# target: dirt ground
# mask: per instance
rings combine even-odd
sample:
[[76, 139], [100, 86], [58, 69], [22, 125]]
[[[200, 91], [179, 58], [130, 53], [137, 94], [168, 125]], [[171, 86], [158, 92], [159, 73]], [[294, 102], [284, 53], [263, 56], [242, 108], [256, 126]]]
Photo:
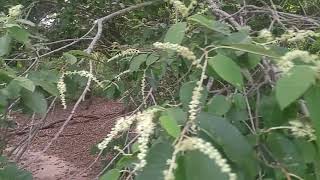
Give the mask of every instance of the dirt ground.
[[[92, 147], [104, 138], [108, 133], [114, 124], [116, 118], [124, 113], [124, 107], [122, 103], [107, 100], [100, 98], [94, 98], [90, 104], [84, 103], [79, 107], [74, 117], [58, 139], [50, 148], [49, 150], [44, 153], [42, 151], [58, 130], [71, 111], [72, 105], [69, 105], [67, 109], [63, 110], [58, 104], [49, 115], [45, 125], [53, 124], [45, 129], [41, 130], [32, 143], [28, 151], [23, 156], [19, 164], [21, 167], [32, 172], [35, 179], [40, 180], [73, 180], [92, 180], [100, 172], [102, 167], [99, 161], [87, 172], [79, 176], [79, 173], [88, 167], [95, 159], [97, 155], [92, 155], [91, 151]], [[18, 119], [18, 131], [30, 124], [30, 118], [17, 114], [13, 117]], [[11, 143], [11, 147], [14, 147], [22, 138], [28, 134], [17, 135]], [[54, 122], [58, 123], [51, 124]]]

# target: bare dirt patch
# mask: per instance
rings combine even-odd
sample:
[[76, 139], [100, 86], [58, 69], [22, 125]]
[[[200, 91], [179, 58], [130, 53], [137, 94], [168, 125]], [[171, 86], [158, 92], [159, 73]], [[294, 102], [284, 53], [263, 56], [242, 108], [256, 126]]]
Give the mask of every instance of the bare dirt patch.
[[[69, 105], [67, 109], [63, 110], [60, 106], [55, 107], [48, 117], [46, 124], [43, 126], [46, 128], [41, 130], [30, 146], [29, 150], [23, 156], [21, 160], [20, 165], [24, 168], [31, 171], [36, 179], [42, 180], [59, 179], [74, 179], [85, 180], [93, 179], [101, 169], [101, 165], [98, 161], [87, 174], [80, 176], [76, 176], [89, 166], [95, 159], [97, 155], [92, 155], [91, 151], [92, 147], [103, 139], [108, 133], [114, 124], [117, 117], [124, 113], [124, 107], [122, 103], [107, 100], [100, 98], [94, 98], [90, 104], [84, 103], [79, 107], [74, 117], [55, 143], [51, 146], [49, 150], [44, 153], [41, 152], [50, 140], [51, 140], [71, 111], [72, 105]], [[27, 133], [23, 133], [23, 129], [30, 124], [29, 119], [24, 116], [18, 114], [13, 117], [17, 119], [20, 126], [17, 131], [19, 135], [18, 134], [10, 144], [13, 148], [23, 137], [28, 135]]]

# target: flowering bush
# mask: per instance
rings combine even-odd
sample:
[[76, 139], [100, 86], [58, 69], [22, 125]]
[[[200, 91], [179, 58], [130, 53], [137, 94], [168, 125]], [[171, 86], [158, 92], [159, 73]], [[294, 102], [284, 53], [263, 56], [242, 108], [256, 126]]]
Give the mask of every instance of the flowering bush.
[[[319, 37], [317, 19], [302, 18], [303, 23], [296, 27], [284, 19], [290, 19], [301, 15], [279, 11], [279, 7], [271, 3], [261, 7], [256, 4], [230, 6], [212, 0], [204, 1], [192, 1], [169, 0], [167, 1], [149, 1], [124, 8], [122, 4], [115, 4], [122, 9], [113, 14], [92, 21], [93, 25], [81, 40], [85, 39], [88, 34], [93, 34], [93, 38], [88, 38], [91, 43], [83, 50], [66, 50], [72, 43], [48, 52], [37, 51], [40, 45], [49, 45], [53, 43], [36, 43], [30, 31], [32, 22], [20, 19], [22, 12], [21, 6], [12, 7], [1, 19], [0, 57], [3, 58], [0, 87], [1, 119], [8, 127], [10, 111], [14, 105], [32, 113], [37, 113], [43, 116], [48, 113], [47, 100], [54, 101], [52, 97], [60, 98], [64, 109], [68, 104], [68, 100], [77, 95], [76, 89], [85, 88], [73, 109], [73, 113], [90, 89], [96, 95], [115, 98], [121, 96], [121, 100], [134, 103], [136, 108], [132, 113], [117, 119], [111, 131], [96, 145], [100, 152], [110, 151], [110, 147], [119, 152], [113, 162], [100, 174], [102, 179], [170, 180], [249, 179], [320, 179], [319, 149], [320, 127], [319, 119], [320, 93], [319, 83], [320, 73], [319, 55], [310, 52], [305, 44], [313, 42]], [[103, 45], [103, 23], [111, 18], [123, 15], [132, 30], [120, 30], [126, 35], [126, 44], [109, 43], [107, 48]], [[271, 13], [269, 26], [258, 29], [246, 25], [245, 18], [256, 12]], [[150, 17], [142, 10], [136, 13], [121, 14], [145, 6], [153, 10]], [[122, 144], [111, 144], [125, 133], [128, 139]], [[14, 54], [22, 51], [27, 58], [17, 59]], [[153, 14], [161, 13], [168, 16], [154, 20]], [[27, 52], [35, 52], [37, 56], [29, 56]], [[9, 65], [10, 61], [16, 61], [17, 65]], [[21, 63], [20, 61], [32, 60], [31, 63]], [[91, 81], [100, 87], [95, 88]], [[64, 20], [58, 18], [57, 23]], [[43, 57], [43, 63], [38, 65]]]

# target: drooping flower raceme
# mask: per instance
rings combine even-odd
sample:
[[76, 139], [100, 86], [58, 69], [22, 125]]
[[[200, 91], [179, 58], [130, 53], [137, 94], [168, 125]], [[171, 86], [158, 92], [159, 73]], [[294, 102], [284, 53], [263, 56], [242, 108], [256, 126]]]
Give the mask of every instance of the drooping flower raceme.
[[310, 124], [304, 123], [300, 122], [302, 121], [294, 120], [296, 121], [290, 121], [289, 123], [291, 128], [290, 129], [292, 133], [295, 137], [305, 137], [309, 139], [309, 141], [313, 141], [316, 140], [315, 131]]
[[265, 29], [264, 29], [260, 31], [258, 37], [258, 38], [265, 39], [268, 41], [270, 41], [274, 40], [274, 38], [272, 34], [269, 30]]
[[196, 122], [195, 122], [200, 106], [201, 102], [201, 98], [202, 94], [201, 94], [203, 90], [203, 86], [202, 85], [205, 78], [206, 80], [207, 76], [205, 74], [207, 65], [208, 63], [207, 58], [202, 66], [202, 72], [199, 81], [197, 81], [196, 86], [193, 90], [191, 100], [189, 104], [189, 123], [191, 123], [192, 127], [191, 125], [192, 130], [195, 130], [196, 126]]
[[294, 67], [294, 63], [292, 61], [284, 60], [280, 60], [277, 64], [281, 71], [284, 73], [288, 72], [290, 69]]
[[66, 90], [67, 92], [65, 81], [64, 83], [64, 78], [68, 75], [77, 75], [88, 78], [92, 79], [95, 82], [101, 87], [103, 87], [102, 83], [97, 79], [94, 75], [87, 71], [82, 70], [80, 71], [68, 71], [62, 74], [59, 79], [57, 84], [57, 88], [59, 92], [62, 105], [63, 105], [64, 109], [66, 109], [66, 101], [65, 96]]
[[141, 82], [141, 90], [142, 100], [145, 105], [145, 90], [147, 81], [146, 80], [146, 70], [144, 70], [144, 71]]
[[303, 62], [307, 63], [311, 63], [316, 64], [316, 60], [318, 57], [318, 56], [310, 54], [308, 51], [296, 50], [294, 50], [287, 53], [282, 57], [278, 63], [277, 63], [280, 69], [284, 72], [288, 72], [294, 65], [293, 60], [298, 59], [302, 61]]
[[[190, 151], [197, 150], [206, 155], [217, 164], [218, 168], [219, 167], [221, 171], [222, 172], [229, 176], [229, 180], [236, 180], [237, 178], [236, 174], [232, 172], [232, 170], [230, 166], [217, 149], [210, 144], [209, 142], [205, 142], [203, 139], [196, 137], [190, 137], [192, 138], [187, 138], [182, 141], [175, 147], [176, 153], [179, 152]], [[171, 169], [167, 170], [164, 171], [165, 178], [163, 179], [168, 180], [175, 180], [173, 172], [177, 167], [177, 164], [171, 160], [169, 160], [168, 163], [173, 165]]]
[[102, 150], [106, 148], [109, 143], [120, 133], [125, 131], [129, 129], [132, 124], [133, 124], [136, 119], [136, 115], [132, 115], [130, 116], [122, 117], [118, 119], [115, 125], [111, 130], [111, 131], [103, 141], [97, 145], [98, 149]]
[[177, 11], [184, 17], [188, 16], [190, 11], [198, 4], [197, 0], [191, 0], [188, 7], [181, 1], [179, 0], [169, 0], [169, 3], [173, 5], [173, 6], [176, 10]]
[[62, 74], [59, 79], [57, 83], [57, 88], [59, 92], [61, 103], [64, 109], [66, 109], [66, 100], [65, 96], [66, 90], [66, 85], [64, 81], [65, 75], [66, 74]]
[[128, 49], [118, 54], [107, 60], [107, 62], [109, 62], [122, 57], [133, 55], [139, 54], [140, 52], [139, 50], [135, 49]]
[[148, 145], [150, 138], [154, 131], [155, 125], [153, 121], [156, 112], [160, 111], [160, 109], [158, 108], [152, 108], [136, 114], [124, 117], [118, 119], [114, 127], [104, 140], [100, 143], [99, 143], [97, 147], [101, 150], [105, 149], [110, 142], [118, 135], [122, 132], [123, 132], [129, 129], [133, 123], [137, 123], [136, 127], [136, 131], [138, 135], [138, 148], [140, 152], [139, 152], [137, 156], [139, 160], [139, 162], [135, 164], [135, 168], [134, 169], [135, 171], [140, 170], [147, 164], [146, 159], [145, 159], [147, 155], [148, 149]]
[[290, 29], [279, 38], [277, 38], [277, 40], [282, 41], [294, 42], [301, 41], [308, 37], [320, 37], [320, 33], [315, 33], [314, 31], [308, 30], [297, 30], [297, 31]]
[[308, 51], [296, 50], [292, 50], [294, 51], [291, 51], [285, 54], [282, 58], [283, 60], [287, 61], [291, 61], [295, 59], [300, 58], [300, 60], [306, 63], [313, 63], [318, 57], [315, 55], [310, 54]]
[[137, 125], [136, 130], [139, 135], [138, 140], [137, 139], [138, 145], [139, 153], [137, 156], [139, 160], [140, 161], [136, 164], [135, 165], [135, 171], [137, 170], [141, 170], [147, 163], [145, 157], [146, 159], [148, 149], [148, 145], [150, 137], [154, 132], [155, 124], [153, 121], [155, 114], [160, 109], [151, 109], [149, 110], [148, 110], [138, 114], [136, 120], [137, 118]]
[[175, 9], [179, 12], [180, 12], [183, 17], [187, 16], [188, 15], [188, 11], [189, 11], [187, 7], [186, 7], [184, 3], [178, 0], [169, 0], [169, 3], [172, 4]]
[[203, 89], [202, 85], [202, 81], [198, 81], [196, 84], [196, 86], [193, 91], [192, 94], [192, 98], [190, 103], [189, 104], [189, 120], [192, 122], [194, 122], [196, 118], [197, 112], [198, 114], [198, 109], [201, 102], [200, 101], [201, 97], [201, 93]]
[[199, 65], [199, 60], [197, 60], [197, 59], [193, 52], [186, 47], [180, 45], [167, 42], [165, 43], [157, 42], [153, 44], [156, 48], [161, 49], [167, 50], [171, 50], [175, 51], [180, 55], [186, 59], [191, 60], [193, 64], [193, 65]]
[[8, 13], [9, 16], [14, 18], [20, 16], [22, 11], [23, 6], [21, 5], [18, 5], [14, 6], [10, 8], [9, 9], [9, 15]]

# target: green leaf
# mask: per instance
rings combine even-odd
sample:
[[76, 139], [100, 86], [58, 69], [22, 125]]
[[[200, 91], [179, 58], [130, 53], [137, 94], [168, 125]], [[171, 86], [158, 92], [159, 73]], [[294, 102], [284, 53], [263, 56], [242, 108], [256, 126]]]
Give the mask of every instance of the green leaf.
[[72, 65], [76, 63], [77, 62], [77, 58], [73, 55], [69, 53], [63, 53], [63, 57], [65, 58], [66, 62]]
[[35, 25], [34, 23], [28, 20], [24, 19], [17, 19], [16, 21], [23, 24], [28, 25], [32, 27], [36, 26]]
[[30, 79], [23, 77], [17, 77], [12, 81], [15, 81], [22, 87], [32, 92], [35, 90], [35, 86], [33, 82], [33, 81], [30, 80]]
[[208, 18], [202, 15], [196, 14], [198, 15], [194, 15], [188, 18], [188, 20], [195, 22], [209, 29], [223, 34], [228, 35], [230, 34], [230, 30], [228, 26], [226, 24], [222, 23], [219, 22], [212, 19], [208, 19]]
[[3, 35], [5, 36], [0, 37], [0, 57], [5, 55], [9, 53], [10, 49], [11, 37], [7, 35]]
[[41, 87], [44, 90], [52, 95], [57, 96], [59, 95], [59, 92], [56, 85], [50, 82], [39, 80], [38, 81], [34, 81], [34, 84]]
[[247, 65], [249, 69], [253, 69], [254, 68], [259, 64], [261, 60], [261, 56], [256, 54], [248, 53], [247, 56]]
[[2, 162], [0, 160], [0, 167], [1, 165], [0, 172], [0, 179], [3, 180], [33, 180], [32, 175], [31, 173], [24, 170], [22, 170], [18, 169], [18, 167], [12, 163], [8, 163]]
[[279, 133], [270, 133], [268, 136], [267, 141], [266, 143], [269, 148], [269, 151], [271, 151], [272, 155], [278, 163], [285, 164], [285, 165], [290, 171], [300, 176], [304, 174], [304, 169], [305, 171], [306, 166], [304, 163], [298, 148], [296, 144], [293, 143], [290, 139], [283, 135]]
[[164, 114], [168, 116], [172, 119], [173, 119], [180, 125], [184, 124], [186, 122], [187, 118], [187, 113], [182, 110], [183, 109], [177, 108], [169, 108], [168, 110], [167, 108]]
[[2, 89], [3, 91], [1, 92], [9, 98], [14, 99], [19, 97], [20, 96], [20, 92], [22, 88], [21, 84], [20, 86], [17, 81], [11, 81], [7, 86], [6, 88]]
[[144, 168], [142, 172], [139, 172], [135, 179], [136, 180], [163, 180], [164, 178], [163, 171], [168, 168], [167, 167], [167, 159], [171, 158], [173, 151], [173, 149], [170, 143], [166, 142], [159, 142], [161, 143], [154, 144], [149, 151], [149, 152], [146, 159], [147, 160], [147, 164]]
[[168, 134], [175, 138], [176, 138], [180, 135], [181, 131], [179, 126], [178, 125], [176, 120], [168, 116], [162, 116], [159, 118], [161, 126], [166, 130]]
[[40, 92], [36, 91], [32, 92], [28, 91], [24, 91], [22, 90], [21, 96], [23, 104], [32, 110], [36, 113], [43, 115], [46, 113], [47, 107], [47, 102], [44, 96]]
[[240, 109], [233, 105], [230, 109], [225, 115], [224, 117], [228, 119], [231, 124], [235, 126], [242, 134], [248, 134], [249, 132], [248, 126], [246, 125], [247, 123], [246, 121], [249, 119], [247, 110], [245, 109]]
[[51, 95], [58, 96], [59, 94], [56, 84], [58, 80], [58, 73], [53, 71], [37, 71], [35, 72], [30, 72], [28, 78], [31, 79], [36, 86], [39, 86], [44, 90], [51, 94]]
[[252, 44], [228, 44], [228, 46], [223, 46], [220, 48], [224, 48], [237, 50], [247, 52], [254, 54], [275, 58], [277, 59], [281, 57], [281, 55], [274, 51], [270, 49], [266, 49], [265, 47]]
[[138, 160], [138, 158], [136, 156], [132, 155], [124, 155], [124, 156], [120, 158], [116, 165], [116, 168], [120, 169], [124, 169], [123, 168], [131, 166], [132, 164]]
[[133, 72], [138, 71], [142, 63], [143, 64], [146, 60], [148, 55], [146, 54], [141, 54], [139, 55], [134, 57], [131, 62], [129, 69]]
[[99, 180], [118, 180], [121, 174], [119, 169], [112, 169], [110, 170], [100, 177]]
[[22, 43], [26, 43], [28, 41], [30, 33], [25, 30], [25, 29], [15, 26], [7, 29], [10, 31], [8, 31], [11, 36], [12, 37], [18, 41]]
[[[196, 82], [190, 82], [183, 84], [180, 89], [179, 97], [185, 109], [188, 109], [188, 106], [192, 98], [192, 93], [194, 89], [196, 86]], [[205, 87], [203, 92], [202, 90], [202, 95], [200, 100], [201, 104], [199, 105], [204, 105], [207, 98], [208, 93]]]
[[217, 55], [213, 57], [208, 60], [209, 65], [215, 70], [218, 75], [226, 81], [230, 83], [236, 87], [239, 88], [243, 87], [244, 82], [243, 81], [243, 77], [241, 73], [241, 68], [231, 59], [223, 55], [217, 54], [219, 55]]
[[250, 43], [251, 41], [251, 39], [248, 33], [246, 32], [240, 31], [238, 32], [234, 32], [232, 33], [227, 37], [223, 39], [222, 38], [222, 43], [225, 44], [231, 44], [246, 43]]
[[221, 116], [228, 112], [231, 107], [231, 102], [226, 97], [221, 95], [216, 95], [218, 96], [215, 96], [209, 101], [208, 106], [208, 112], [213, 113], [213, 114]]
[[132, 144], [131, 149], [132, 152], [135, 153], [139, 151], [139, 144], [140, 143], [136, 142]]
[[16, 27], [20, 28], [22, 27], [18, 24], [14, 23], [5, 23], [4, 26], [6, 28]]
[[294, 119], [296, 114], [296, 110], [294, 106], [293, 108], [290, 107], [286, 108], [283, 112], [281, 109], [273, 92], [272, 95], [266, 96], [268, 95], [262, 96], [262, 97], [260, 101], [259, 110], [260, 114], [262, 117], [265, 127], [271, 127], [283, 125], [285, 123], [290, 119]]
[[247, 109], [246, 98], [245, 96], [239, 93], [235, 93], [237, 94], [234, 94], [232, 98], [233, 98], [232, 100], [234, 104], [236, 107], [237, 108], [241, 110], [245, 110]]
[[247, 177], [246, 179], [254, 179], [257, 171], [257, 162], [254, 156], [254, 152], [253, 148], [249, 143], [247, 139], [241, 134], [237, 128], [236, 128], [225, 119], [220, 117], [214, 116], [208, 113], [202, 112], [199, 116], [201, 130], [207, 135], [216, 143], [220, 144], [227, 156], [238, 165], [238, 168], [243, 169]]
[[297, 138], [293, 140], [294, 142], [294, 143], [301, 153], [302, 158], [305, 163], [313, 163], [316, 158], [317, 154], [316, 149], [313, 143], [301, 138], [299, 139]]
[[158, 56], [154, 54], [150, 54], [147, 58], [146, 63], [147, 66], [149, 66], [155, 62], [159, 59], [159, 56]]
[[306, 102], [306, 105], [309, 111], [313, 126], [314, 127], [316, 132], [315, 132], [317, 139], [317, 143], [319, 151], [320, 149], [320, 109], [319, 111], [320, 103], [320, 87], [319, 85], [315, 85], [308, 90], [304, 97]]
[[294, 67], [286, 74], [280, 79], [278, 81], [276, 85], [276, 97], [281, 108], [282, 109], [284, 109], [299, 98], [301, 96], [302, 96], [315, 81], [316, 76], [315, 75], [315, 71], [312, 69], [306, 66], [297, 66], [295, 67]]
[[225, 173], [221, 172], [221, 168], [217, 165], [215, 161], [211, 159], [206, 155], [198, 151], [190, 151], [192, 152], [187, 152], [184, 154], [183, 161], [183, 166], [185, 174], [185, 179], [182, 180], [229, 180], [229, 176]]
[[84, 51], [80, 50], [69, 50], [71, 51], [66, 52], [75, 56], [81, 56], [91, 58], [91, 55]]
[[180, 22], [171, 26], [167, 32], [164, 39], [164, 42], [169, 42], [175, 44], [181, 44], [185, 35], [186, 27], [187, 27], [187, 23], [185, 22]]

